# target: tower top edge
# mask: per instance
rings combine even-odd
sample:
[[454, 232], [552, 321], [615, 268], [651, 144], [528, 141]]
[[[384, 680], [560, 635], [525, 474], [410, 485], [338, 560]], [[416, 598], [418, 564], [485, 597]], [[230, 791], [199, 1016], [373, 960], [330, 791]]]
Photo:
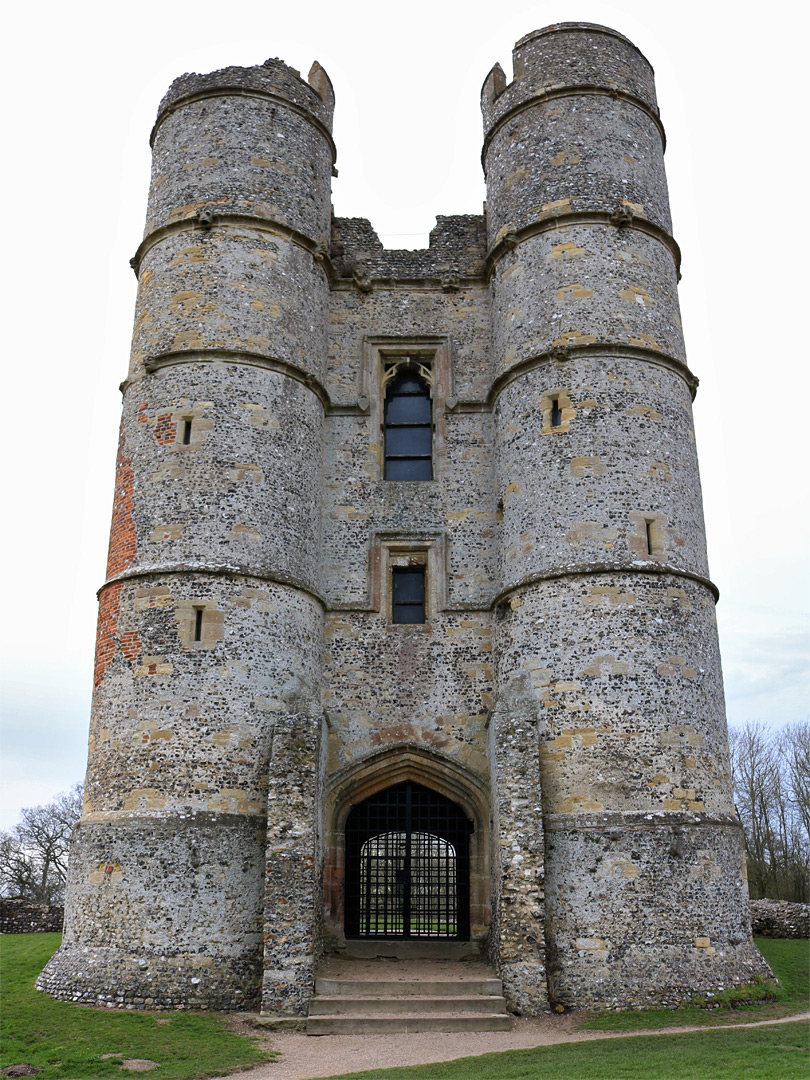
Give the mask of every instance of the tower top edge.
[[312, 113], [331, 130], [335, 98], [331, 81], [327, 73], [317, 61], [313, 62], [307, 80], [297, 70], [277, 58], [269, 58], [264, 63], [252, 66], [230, 66], [206, 73], [189, 72], [175, 78], [158, 106], [155, 128], [167, 114], [188, 98], [233, 93], [262, 94], [287, 100], [299, 108]]
[[527, 33], [515, 43], [512, 53], [512, 81], [508, 83], [506, 73], [497, 62], [487, 76], [481, 89], [481, 98], [485, 135], [507, 114], [519, 105], [550, 93], [581, 88], [585, 92], [621, 93], [639, 102], [657, 118], [658, 112], [652, 66], [641, 51], [624, 35], [608, 27], [588, 22], [561, 22]]
[[539, 37], [559, 32], [576, 32], [576, 31], [601, 33], [618, 39], [629, 45], [649, 64], [646, 57], [630, 38], [618, 31], [602, 24], [579, 21], [568, 21], [551, 24], [530, 32], [521, 37], [514, 45], [515, 51], [528, 42]]

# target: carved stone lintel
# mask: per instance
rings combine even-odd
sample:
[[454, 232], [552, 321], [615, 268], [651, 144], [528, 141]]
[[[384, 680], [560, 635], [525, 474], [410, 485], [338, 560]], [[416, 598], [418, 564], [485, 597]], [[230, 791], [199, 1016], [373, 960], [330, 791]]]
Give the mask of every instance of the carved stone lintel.
[[195, 216], [198, 223], [201, 227], [207, 229], [212, 227], [216, 219], [216, 212], [210, 207], [204, 207], [199, 210]]
[[610, 215], [610, 222], [619, 228], [632, 224], [634, 217], [633, 213], [627, 206], [619, 204]]

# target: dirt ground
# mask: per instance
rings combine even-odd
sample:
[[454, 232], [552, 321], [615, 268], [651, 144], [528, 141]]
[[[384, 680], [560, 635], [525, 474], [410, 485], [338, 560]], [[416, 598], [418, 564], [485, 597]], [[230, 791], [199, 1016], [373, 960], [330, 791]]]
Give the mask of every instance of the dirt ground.
[[[298, 1032], [261, 1036], [264, 1048], [277, 1050], [281, 1054], [277, 1060], [238, 1074], [240, 1080], [305, 1080], [370, 1069], [432, 1063], [493, 1052], [596, 1039], [628, 1037], [627, 1033], [577, 1030], [583, 1015], [567, 1014], [515, 1020], [511, 1031], [471, 1033], [428, 1033], [393, 1035], [336, 1035], [313, 1037]], [[810, 1019], [810, 1011], [802, 1014], [750, 1024], [721, 1025], [731, 1027], [756, 1027]], [[702, 1027], [675, 1027], [633, 1034], [673, 1034], [717, 1029]], [[256, 1030], [240, 1024], [237, 1029], [255, 1035]]]

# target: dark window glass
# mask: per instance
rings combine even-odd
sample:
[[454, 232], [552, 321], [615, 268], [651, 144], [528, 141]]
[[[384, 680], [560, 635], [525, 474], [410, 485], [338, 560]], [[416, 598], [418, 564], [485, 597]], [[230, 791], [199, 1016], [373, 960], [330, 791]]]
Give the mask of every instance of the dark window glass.
[[419, 481], [432, 479], [432, 467], [430, 458], [394, 458], [386, 460], [385, 480]]
[[386, 434], [386, 452], [392, 457], [411, 457], [418, 456], [430, 459], [431, 453], [431, 431], [429, 426], [404, 425], [397, 427], [388, 427]]
[[384, 409], [385, 459], [385, 480], [432, 480], [432, 412], [429, 388], [419, 376], [406, 369], [394, 376], [387, 388]]
[[424, 567], [418, 568], [394, 568], [392, 574], [392, 606], [393, 622], [402, 624], [425, 623], [425, 572]]
[[417, 394], [403, 394], [387, 398], [386, 421], [390, 424], [404, 423], [409, 424], [417, 424], [430, 423], [431, 417], [431, 404], [429, 396], [421, 392]]

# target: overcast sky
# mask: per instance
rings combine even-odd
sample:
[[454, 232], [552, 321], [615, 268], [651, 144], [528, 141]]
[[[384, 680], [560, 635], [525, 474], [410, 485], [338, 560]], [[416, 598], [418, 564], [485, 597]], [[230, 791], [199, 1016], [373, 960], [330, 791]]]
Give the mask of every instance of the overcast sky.
[[224, 3], [140, 0], [137, 4], [79, 2], [20, 5], [5, 17], [5, 166], [2, 183], [5, 368], [5, 487], [3, 647], [4, 719], [0, 828], [15, 823], [20, 806], [42, 803], [84, 777], [98, 589], [105, 567], [120, 406], [119, 383], [126, 374], [136, 281], [128, 264], [142, 233], [150, 164], [148, 138], [159, 100], [176, 75], [279, 57], [305, 74], [315, 58], [327, 69], [335, 87], [339, 177], [332, 198], [338, 216], [367, 216], [389, 247], [424, 246], [436, 214], [480, 213], [484, 197], [479, 102], [480, 83], [497, 60], [511, 77], [511, 46], [523, 34], [553, 22], [576, 19], [605, 23], [631, 37], [655, 67], [659, 102], [669, 142], [666, 158], [676, 239], [683, 249], [681, 301], [690, 367], [701, 379], [695, 409], [712, 575], [720, 589], [719, 618], [730, 723], [757, 719], [775, 726], [808, 718], [807, 412], [807, 167], [798, 160], [806, 144], [806, 7], [774, 1], [746, 20], [743, 5], [691, 0], [643, 5], [621, 0], [490, 3], [255, 2]]

